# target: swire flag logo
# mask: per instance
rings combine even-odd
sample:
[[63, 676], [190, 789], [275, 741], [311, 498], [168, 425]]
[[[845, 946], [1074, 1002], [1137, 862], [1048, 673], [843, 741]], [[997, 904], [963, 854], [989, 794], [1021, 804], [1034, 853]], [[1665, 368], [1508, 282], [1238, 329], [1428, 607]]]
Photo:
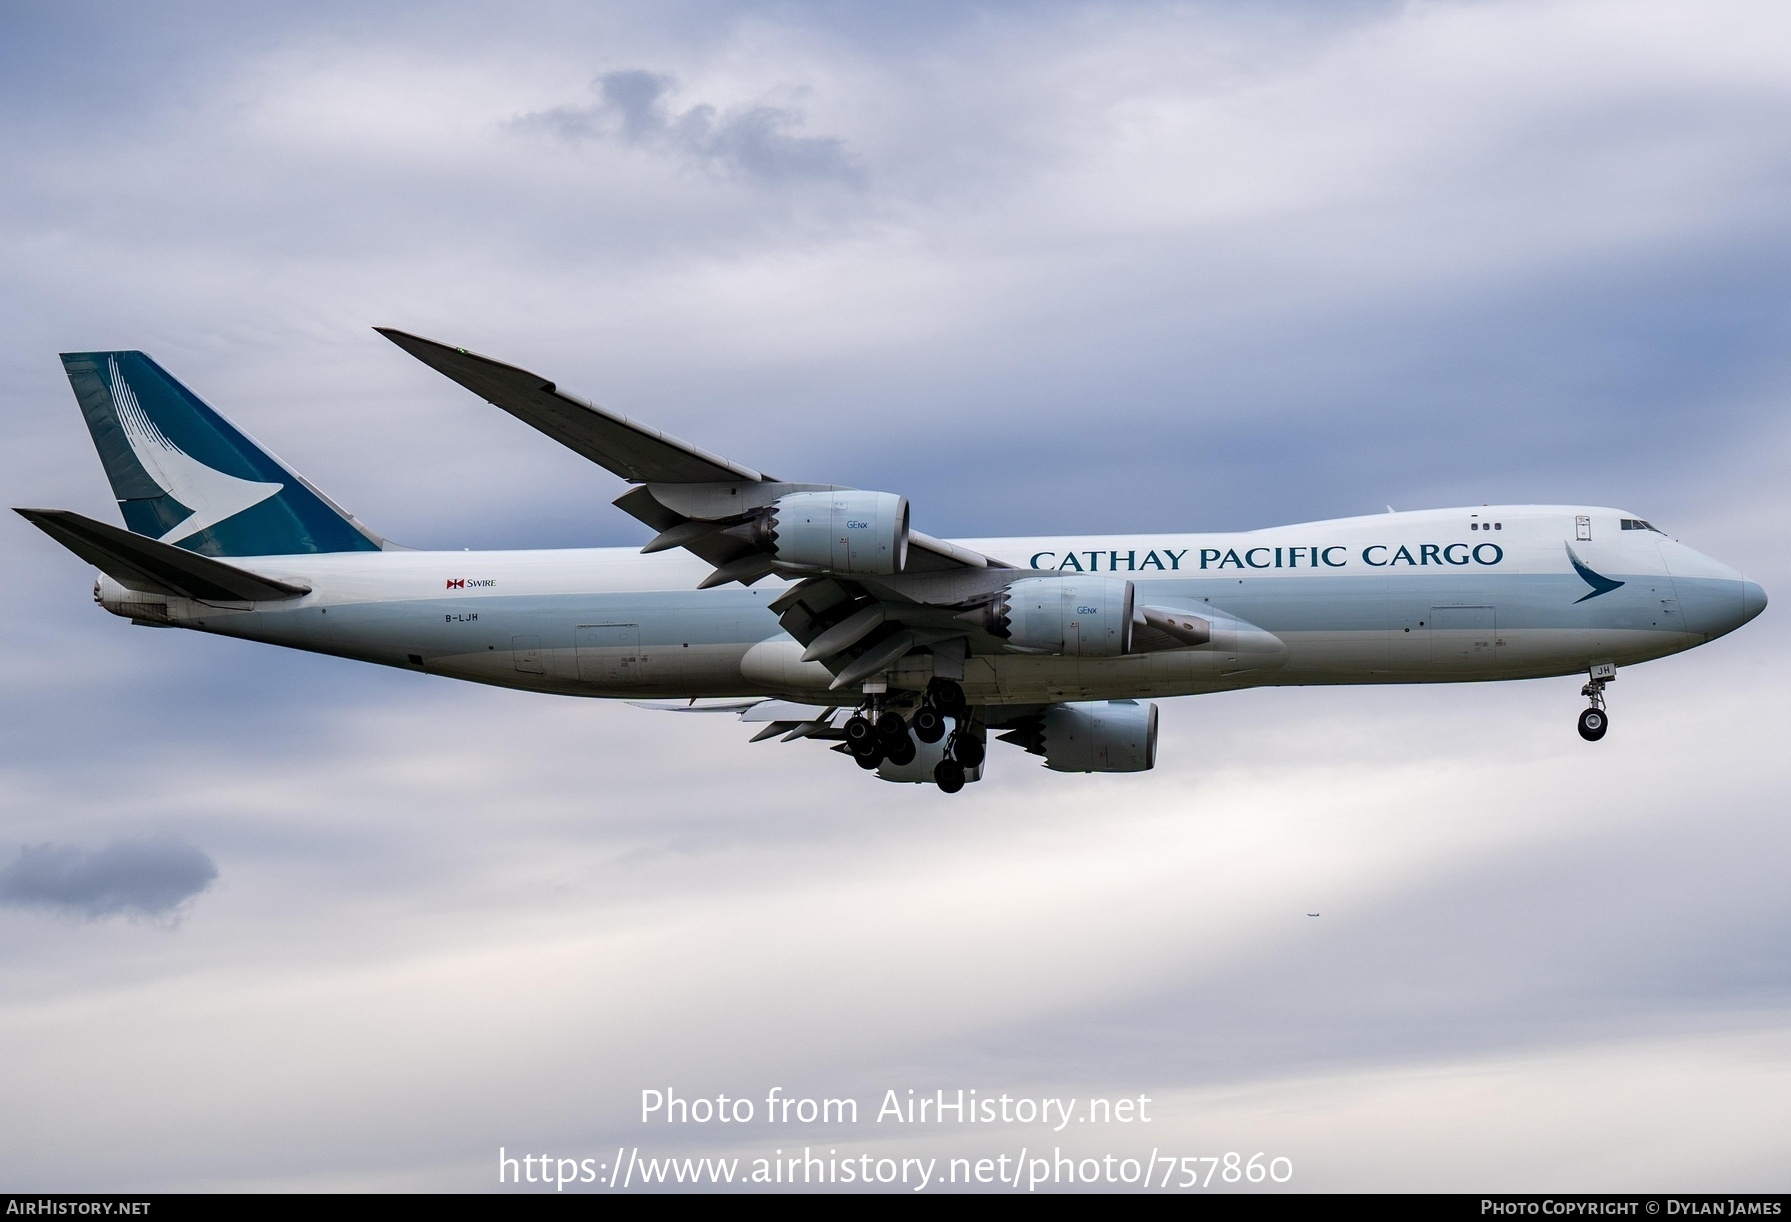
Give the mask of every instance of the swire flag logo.
[[446, 579], [446, 589], [464, 589], [466, 585], [465, 579]]

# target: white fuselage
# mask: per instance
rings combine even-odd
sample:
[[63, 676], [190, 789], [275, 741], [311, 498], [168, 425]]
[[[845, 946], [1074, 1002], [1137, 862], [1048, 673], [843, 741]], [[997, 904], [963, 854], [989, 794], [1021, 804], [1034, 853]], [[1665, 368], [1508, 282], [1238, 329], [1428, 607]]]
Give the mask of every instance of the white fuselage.
[[[1764, 594], [1741, 574], [1648, 528], [1621, 526], [1632, 514], [1593, 506], [1513, 506], [1387, 514], [1236, 533], [961, 540], [965, 546], [1015, 566], [1130, 579], [1139, 604], [1232, 616], [1273, 635], [1277, 648], [1177, 647], [1099, 660], [983, 651], [966, 660], [963, 687], [972, 703], [1009, 704], [1182, 695], [1238, 686], [1488, 680], [1571, 673], [1601, 661], [1629, 664], [1691, 648], [1746, 623], [1764, 606]], [[767, 605], [786, 586], [777, 580], [698, 591], [711, 566], [680, 551], [643, 556], [631, 548], [484, 552], [353, 552], [231, 559], [256, 573], [308, 584], [310, 595], [277, 603], [220, 605], [131, 593], [102, 578], [101, 602], [139, 621], [180, 626], [510, 687], [601, 697], [824, 696], [834, 675], [818, 662], [806, 663]], [[924, 685], [927, 674], [897, 672], [888, 677], [894, 687]]]

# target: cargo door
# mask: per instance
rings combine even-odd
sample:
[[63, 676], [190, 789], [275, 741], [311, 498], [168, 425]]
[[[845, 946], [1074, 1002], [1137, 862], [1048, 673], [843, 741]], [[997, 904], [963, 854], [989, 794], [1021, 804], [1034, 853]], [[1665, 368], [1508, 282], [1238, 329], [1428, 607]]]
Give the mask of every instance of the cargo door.
[[1473, 669], [1490, 665], [1495, 657], [1496, 628], [1495, 611], [1492, 606], [1434, 606], [1430, 609], [1428, 623], [1431, 645], [1431, 661], [1433, 665], [1453, 669]]
[[576, 627], [575, 635], [577, 664], [580, 681], [609, 688], [638, 686], [642, 681], [638, 624], [602, 624]]

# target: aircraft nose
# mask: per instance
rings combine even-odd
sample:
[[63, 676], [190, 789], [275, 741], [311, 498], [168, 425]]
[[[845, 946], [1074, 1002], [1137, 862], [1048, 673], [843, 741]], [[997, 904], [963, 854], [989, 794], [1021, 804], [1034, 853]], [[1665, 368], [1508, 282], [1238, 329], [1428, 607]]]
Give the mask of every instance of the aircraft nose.
[[1768, 600], [1763, 588], [1757, 583], [1743, 579], [1742, 585], [1742, 622], [1746, 623], [1757, 617], [1764, 609]]

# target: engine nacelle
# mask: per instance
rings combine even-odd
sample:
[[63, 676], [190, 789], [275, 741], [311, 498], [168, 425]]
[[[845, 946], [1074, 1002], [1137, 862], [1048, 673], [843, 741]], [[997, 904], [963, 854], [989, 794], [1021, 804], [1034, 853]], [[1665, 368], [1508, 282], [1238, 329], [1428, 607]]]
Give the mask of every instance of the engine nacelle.
[[1056, 704], [1044, 711], [1041, 745], [1048, 769], [1066, 772], [1136, 772], [1154, 768], [1158, 727], [1158, 709], [1154, 703], [1141, 704], [1131, 701], [1109, 701]]
[[845, 490], [791, 493], [776, 500], [765, 522], [770, 549], [779, 561], [841, 574], [888, 575], [901, 572], [905, 566], [909, 537], [909, 505], [905, 497], [889, 493]]
[[1135, 591], [1132, 582], [1114, 578], [1080, 578], [1030, 578], [1011, 583], [983, 614], [985, 627], [995, 635], [1005, 637], [1010, 646], [1023, 651], [1077, 657], [1115, 657], [1131, 651]]

